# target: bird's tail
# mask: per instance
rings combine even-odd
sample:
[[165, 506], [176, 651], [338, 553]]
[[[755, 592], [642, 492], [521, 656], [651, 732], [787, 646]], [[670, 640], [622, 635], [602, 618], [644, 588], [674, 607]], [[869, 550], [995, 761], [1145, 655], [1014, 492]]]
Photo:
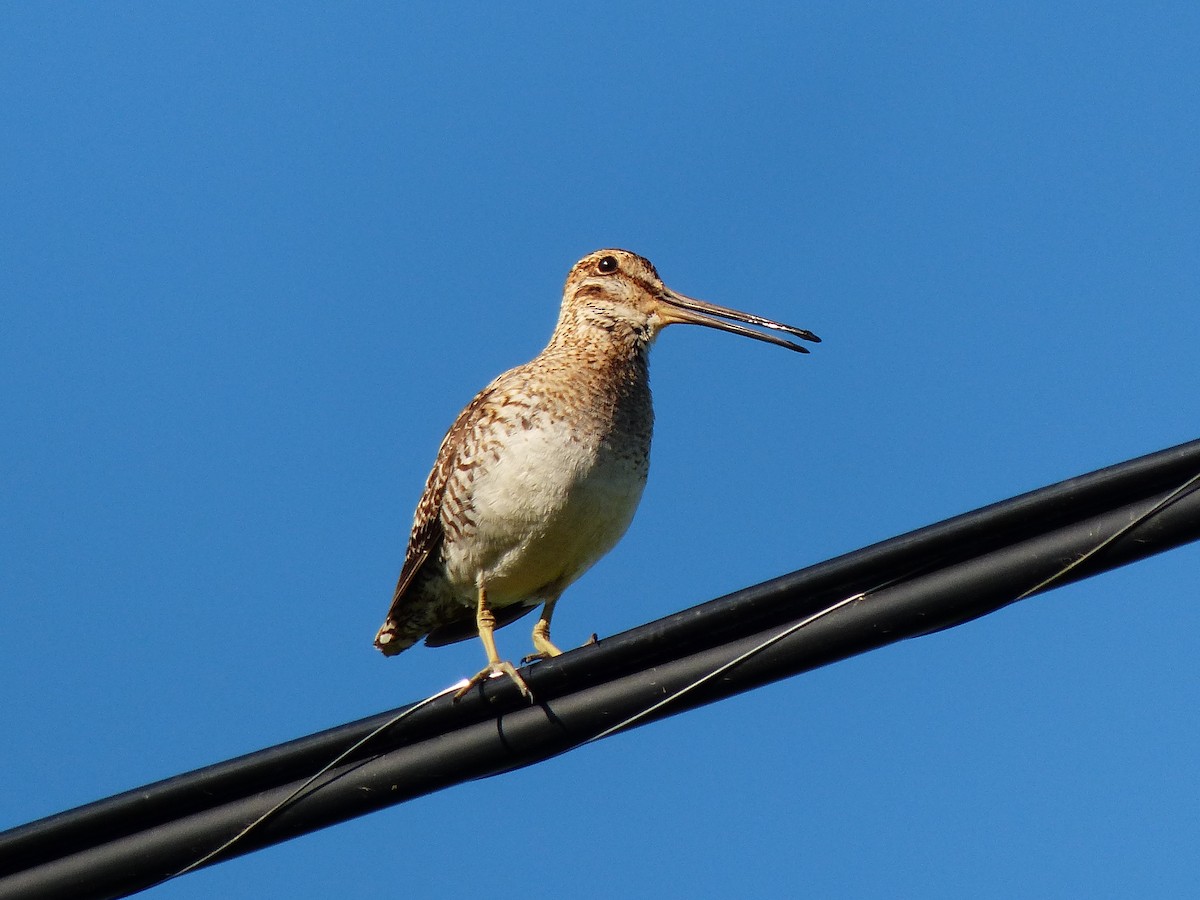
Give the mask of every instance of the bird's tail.
[[400, 623], [389, 617], [379, 630], [374, 640], [374, 645], [386, 656], [395, 656], [412, 646], [422, 635], [412, 635], [404, 633]]

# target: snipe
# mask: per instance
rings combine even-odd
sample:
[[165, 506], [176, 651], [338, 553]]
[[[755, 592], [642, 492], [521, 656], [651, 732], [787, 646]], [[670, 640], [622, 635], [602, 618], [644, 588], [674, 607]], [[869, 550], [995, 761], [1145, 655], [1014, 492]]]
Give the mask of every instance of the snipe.
[[542, 604], [542, 613], [532, 632], [537, 656], [555, 656], [561, 652], [550, 640], [550, 620], [561, 593], [616, 544], [630, 523], [646, 483], [653, 421], [647, 351], [662, 327], [679, 323], [704, 325], [807, 353], [778, 332], [815, 342], [820, 339], [808, 331], [683, 296], [666, 287], [649, 261], [629, 251], [608, 248], [586, 256], [573, 267], [567, 279], [558, 323], [547, 347], [534, 359], [499, 376], [468, 404], [446, 434], [417, 508], [405, 559], [386, 619], [374, 642], [385, 655], [396, 655], [423, 637], [428, 646], [440, 646], [477, 635], [482, 639], [489, 663], [456, 697], [492, 674], [508, 674], [528, 696], [528, 687], [512, 665], [498, 657], [493, 632]]

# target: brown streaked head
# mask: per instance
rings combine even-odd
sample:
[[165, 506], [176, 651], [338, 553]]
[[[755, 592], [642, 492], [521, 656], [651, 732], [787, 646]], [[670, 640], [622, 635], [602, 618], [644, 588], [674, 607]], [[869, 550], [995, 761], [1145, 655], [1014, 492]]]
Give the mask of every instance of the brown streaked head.
[[[580, 318], [609, 327], [622, 323], [651, 339], [663, 328], [671, 324], [698, 324], [774, 344], [807, 354], [808, 348], [771, 332], [781, 332], [813, 343], [821, 339], [811, 332], [745, 312], [712, 304], [677, 293], [666, 286], [649, 260], [627, 250], [605, 249], [593, 252], [576, 263], [567, 278], [560, 329]], [[769, 330], [764, 332], [747, 327], [748, 324]]]

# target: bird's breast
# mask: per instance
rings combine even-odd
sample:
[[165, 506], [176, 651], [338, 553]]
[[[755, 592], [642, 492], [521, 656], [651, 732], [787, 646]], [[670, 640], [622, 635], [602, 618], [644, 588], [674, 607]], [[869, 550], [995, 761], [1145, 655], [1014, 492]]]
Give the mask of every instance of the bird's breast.
[[450, 580], [468, 590], [482, 579], [495, 606], [558, 593], [617, 543], [630, 524], [647, 479], [652, 420], [648, 415], [615, 422], [610, 418], [598, 422], [536, 415], [521, 422], [497, 423], [498, 433], [482, 441], [462, 504], [470, 510], [471, 534], [447, 543], [442, 552]]

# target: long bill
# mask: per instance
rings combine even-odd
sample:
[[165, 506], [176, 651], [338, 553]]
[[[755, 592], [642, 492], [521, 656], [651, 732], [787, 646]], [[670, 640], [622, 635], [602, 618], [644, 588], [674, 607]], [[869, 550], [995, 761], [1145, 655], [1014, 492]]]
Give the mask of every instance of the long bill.
[[685, 296], [665, 288], [659, 298], [662, 302], [659, 313], [665, 324], [681, 323], [702, 325], [770, 343], [803, 353], [810, 352], [805, 347], [779, 336], [754, 330], [735, 323], [740, 322], [786, 333], [810, 342], [820, 342], [820, 338], [810, 331], [784, 324], [752, 314], [720, 306]]

